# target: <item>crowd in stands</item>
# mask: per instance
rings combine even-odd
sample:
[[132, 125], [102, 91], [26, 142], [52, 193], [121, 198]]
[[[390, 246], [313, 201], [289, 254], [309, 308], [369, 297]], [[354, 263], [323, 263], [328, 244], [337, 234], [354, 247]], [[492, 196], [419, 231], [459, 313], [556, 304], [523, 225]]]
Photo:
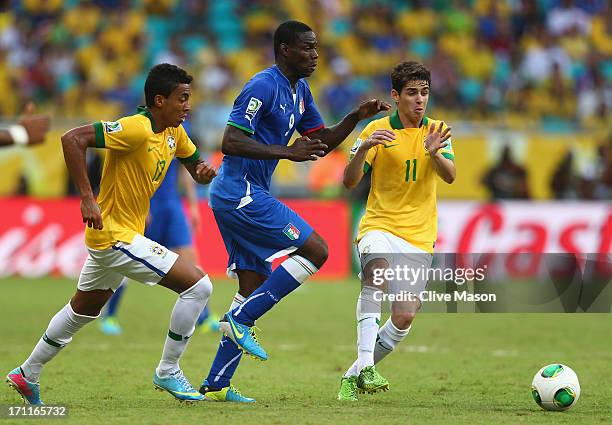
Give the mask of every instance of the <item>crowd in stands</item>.
[[432, 94], [429, 114], [451, 121], [488, 122], [504, 126], [534, 125], [545, 131], [571, 131], [612, 126], [612, 5], [606, 0], [222, 0], [9, 0], [10, 7], [0, 13], [0, 90], [3, 94], [0, 115], [15, 116], [26, 100], [32, 100], [55, 117], [83, 120], [113, 119], [134, 111], [134, 105], [142, 103], [142, 89], [147, 70], [155, 63], [170, 62], [184, 66], [194, 77], [192, 127], [200, 142], [213, 151], [217, 146], [234, 98], [251, 75], [273, 63], [272, 34], [278, 23], [291, 18], [309, 23], [318, 35], [319, 66], [309, 82], [327, 123], [340, 119], [358, 100], [375, 96], [389, 99], [389, 70], [400, 60], [412, 59], [424, 62], [432, 71]]

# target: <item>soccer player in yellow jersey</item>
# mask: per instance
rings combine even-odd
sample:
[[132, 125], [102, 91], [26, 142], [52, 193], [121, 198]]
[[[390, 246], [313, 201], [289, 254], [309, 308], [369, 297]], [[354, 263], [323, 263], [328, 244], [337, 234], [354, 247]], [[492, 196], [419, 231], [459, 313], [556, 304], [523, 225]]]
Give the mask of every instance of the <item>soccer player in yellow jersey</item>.
[[[208, 184], [215, 177], [216, 171], [199, 158], [199, 153], [181, 125], [190, 110], [189, 102], [191, 77], [182, 69], [174, 65], [161, 64], [151, 68], [145, 83], [146, 107], [140, 107], [135, 115], [124, 117], [115, 122], [102, 121], [73, 129], [62, 136], [62, 145], [67, 166], [81, 196], [81, 212], [85, 228], [85, 242], [89, 253], [80, 275], [75, 295], [51, 320], [45, 332], [26, 361], [7, 375], [7, 382], [21, 394], [25, 402], [32, 404], [42, 404], [38, 382], [43, 366], [71, 341], [75, 333], [85, 325], [98, 317], [101, 309], [120, 284], [124, 276], [151, 286], [158, 284], [180, 294], [173, 310], [161, 360], [154, 374], [153, 381], [155, 388], [167, 391], [180, 401], [198, 401], [205, 398], [190, 385], [179, 367], [179, 360], [195, 327], [198, 316], [206, 304], [212, 292], [212, 285], [207, 274], [182, 257], [143, 235], [150, 199], [163, 180], [168, 166], [175, 156], [179, 158], [197, 183]], [[85, 156], [87, 148], [108, 148], [104, 163], [99, 196], [95, 199], [86, 173]]]
[[[450, 184], [455, 178], [454, 153], [451, 144], [451, 132], [444, 122], [425, 117], [430, 90], [430, 71], [424, 66], [415, 62], [403, 62], [396, 66], [391, 73], [392, 86], [391, 95], [398, 109], [391, 116], [372, 121], [363, 131], [351, 150], [351, 159], [345, 170], [344, 185], [350, 189], [356, 186], [368, 170], [372, 170], [371, 187], [364, 216], [361, 220], [356, 241], [360, 255], [362, 288], [357, 304], [358, 357], [342, 378], [338, 399], [345, 401], [356, 401], [358, 392], [375, 392], [389, 389], [389, 382], [377, 372], [374, 366], [394, 349], [406, 336], [420, 304], [418, 296], [425, 288], [437, 233], [436, 189], [438, 177]], [[382, 301], [391, 301], [391, 318], [379, 329]]]

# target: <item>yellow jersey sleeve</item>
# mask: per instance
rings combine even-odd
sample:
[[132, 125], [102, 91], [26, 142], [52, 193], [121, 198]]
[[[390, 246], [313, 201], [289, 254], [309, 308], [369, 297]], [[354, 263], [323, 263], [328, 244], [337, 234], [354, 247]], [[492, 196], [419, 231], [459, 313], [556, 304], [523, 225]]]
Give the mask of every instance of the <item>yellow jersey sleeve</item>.
[[175, 156], [183, 163], [196, 162], [199, 158], [199, 151], [195, 145], [188, 136], [182, 125], [178, 127], [177, 136], [177, 147]]
[[[374, 126], [371, 122], [362, 131], [356, 140], [353, 146], [350, 151], [349, 158], [351, 161], [357, 152], [363, 141], [365, 141], [375, 130]], [[366, 173], [371, 167], [377, 152], [379, 144], [369, 149], [366, 155], [364, 166], [364, 173]]]
[[96, 142], [96, 147], [101, 148], [106, 148], [112, 150], [126, 152], [134, 150], [148, 139], [148, 135], [147, 130], [138, 116], [130, 116], [121, 118], [117, 121], [100, 121], [93, 124], [95, 130]]

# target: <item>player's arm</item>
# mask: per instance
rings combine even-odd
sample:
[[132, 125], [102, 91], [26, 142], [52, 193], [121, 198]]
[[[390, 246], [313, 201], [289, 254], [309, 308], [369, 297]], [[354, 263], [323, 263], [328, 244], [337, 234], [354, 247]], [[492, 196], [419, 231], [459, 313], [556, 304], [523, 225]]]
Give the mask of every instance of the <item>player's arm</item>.
[[456, 170], [453, 160], [444, 157], [441, 150], [448, 146], [451, 135], [451, 128], [447, 127], [443, 130], [444, 123], [441, 121], [436, 129], [435, 123], [430, 125], [428, 134], [425, 140], [424, 144], [432, 159], [433, 166], [436, 172], [445, 182], [450, 184], [453, 183], [456, 177]]
[[194, 181], [191, 175], [187, 169], [183, 167], [180, 174], [182, 183], [185, 189], [186, 194], [189, 205], [192, 228], [194, 232], [198, 231], [200, 223], [200, 215], [199, 206], [196, 188]]
[[327, 146], [325, 149], [325, 154], [330, 152], [343, 142], [354, 129], [359, 121], [374, 116], [380, 112], [390, 110], [391, 106], [386, 102], [376, 99], [372, 99], [362, 103], [355, 109], [348, 114], [338, 123], [331, 127], [325, 127], [315, 131], [308, 133], [308, 137], [313, 140], [318, 140]]
[[[0, 146], [4, 146], [9, 145], [18, 144], [20, 143], [15, 143], [15, 139], [9, 130], [11, 128], [0, 128]], [[26, 132], [26, 136], [27, 138], [27, 133]], [[27, 139], [26, 140], [26, 145], [27, 143]]]
[[222, 142], [222, 152], [226, 155], [238, 156], [256, 159], [288, 159], [292, 161], [299, 162], [314, 160], [325, 155], [328, 146], [318, 141], [312, 140], [308, 137], [301, 137], [295, 140], [293, 144], [289, 146], [273, 145], [267, 145], [258, 142], [250, 137], [242, 130], [232, 125], [227, 125], [224, 134]]
[[[268, 144], [260, 143], [252, 137], [257, 132], [259, 120], [268, 113], [275, 98], [274, 91], [275, 82], [264, 79], [253, 79], [245, 86], [235, 102], [226, 127], [222, 141], [222, 152], [226, 155], [238, 156], [256, 159], [288, 159], [296, 162], [315, 160], [325, 154], [327, 146], [319, 141], [312, 141], [307, 137], [300, 137], [290, 146], [283, 146], [274, 143]], [[276, 136], [280, 138], [285, 131], [279, 128]], [[318, 125], [322, 122], [317, 112], [319, 119]], [[308, 114], [308, 107], [304, 113]], [[312, 128], [318, 128], [317, 124]]]
[[205, 161], [199, 158], [193, 161], [181, 161], [195, 182], [205, 185], [210, 183], [214, 177], [218, 174], [214, 167], [213, 167]]
[[381, 129], [375, 131], [364, 141], [358, 147], [353, 157], [347, 165], [344, 171], [343, 184], [347, 189], [351, 189], [358, 185], [366, 172], [364, 167], [369, 151], [377, 145], [384, 145], [388, 142], [392, 142], [395, 138], [395, 134], [391, 130]]
[[62, 147], [66, 164], [70, 175], [80, 195], [81, 201], [80, 205], [83, 221], [87, 226], [99, 230], [103, 228], [102, 218], [100, 209], [95, 199], [87, 173], [86, 162], [86, 151], [88, 147], [96, 147], [96, 131], [93, 124], [73, 128], [61, 137]]
[[[177, 133], [177, 147], [175, 156], [183, 165], [195, 182], [205, 185], [210, 183], [217, 173], [214, 167], [213, 167], [205, 161], [201, 159], [199, 151], [182, 126], [179, 126]], [[196, 197], [194, 187], [194, 198]]]
[[15, 145], [19, 145], [23, 146], [28, 145], [35, 145], [43, 142], [50, 127], [50, 120], [49, 116], [37, 115], [39, 116], [28, 116], [24, 117], [16, 124], [15, 124], [0, 128], [0, 146]]

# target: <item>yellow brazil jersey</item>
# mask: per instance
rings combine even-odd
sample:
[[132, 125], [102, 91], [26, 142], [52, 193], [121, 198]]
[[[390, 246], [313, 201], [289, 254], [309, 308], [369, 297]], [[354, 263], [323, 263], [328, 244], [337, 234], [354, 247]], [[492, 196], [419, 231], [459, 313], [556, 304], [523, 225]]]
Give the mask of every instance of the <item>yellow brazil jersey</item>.
[[152, 116], [146, 108], [139, 106], [137, 114], [122, 118], [115, 122], [95, 122], [96, 147], [108, 149], [104, 162], [99, 193], [97, 201], [101, 209], [103, 224], [102, 231], [87, 227], [85, 234], [86, 245], [93, 249], [107, 249], [118, 241], [130, 243], [136, 234], [143, 234], [151, 198], [163, 180], [170, 163], [175, 156], [183, 162], [195, 161], [200, 157], [197, 148], [189, 138], [182, 126], [166, 128], [163, 132], [156, 132]]
[[[437, 236], [437, 216], [436, 195], [438, 176], [433, 167], [431, 158], [424, 146], [424, 141], [428, 133], [428, 126], [435, 122], [437, 127], [440, 122], [425, 117], [420, 128], [404, 128], [396, 111], [391, 116], [372, 121], [361, 133], [351, 151], [356, 152], [362, 140], [366, 140], [376, 129], [388, 129], [394, 131], [396, 138], [393, 142], [372, 147], [367, 153], [364, 170], [372, 169], [371, 187], [367, 202], [366, 211], [360, 222], [357, 239], [358, 242], [367, 231], [382, 230], [402, 238], [416, 247], [432, 253]], [[450, 144], [441, 150], [441, 154], [446, 158], [454, 160], [454, 152]]]

